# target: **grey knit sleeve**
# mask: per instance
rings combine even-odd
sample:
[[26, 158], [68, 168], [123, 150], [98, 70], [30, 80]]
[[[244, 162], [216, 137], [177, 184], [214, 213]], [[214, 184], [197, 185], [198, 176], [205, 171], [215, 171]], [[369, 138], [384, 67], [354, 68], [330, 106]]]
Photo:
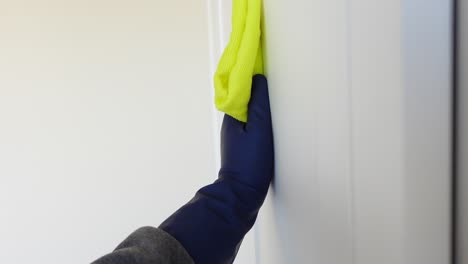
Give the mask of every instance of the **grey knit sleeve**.
[[194, 263], [192, 259], [181, 244], [174, 238], [163, 230], [152, 227], [142, 227], [134, 232], [126, 239], [111, 253], [100, 258], [91, 264], [192, 264]]

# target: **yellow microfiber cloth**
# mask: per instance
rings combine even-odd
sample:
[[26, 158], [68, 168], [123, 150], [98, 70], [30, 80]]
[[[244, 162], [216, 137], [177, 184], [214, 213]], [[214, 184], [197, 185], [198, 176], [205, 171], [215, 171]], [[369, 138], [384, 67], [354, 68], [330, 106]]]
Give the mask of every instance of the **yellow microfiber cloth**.
[[251, 91], [252, 77], [256, 74], [263, 74], [263, 63], [261, 43], [261, 28], [262, 4], [261, 0], [233, 0], [232, 17], [232, 30], [229, 43], [225, 49], [219, 63], [214, 77], [215, 95], [215, 102], [217, 109], [229, 115], [242, 122], [247, 122], [248, 104], [250, 99]]

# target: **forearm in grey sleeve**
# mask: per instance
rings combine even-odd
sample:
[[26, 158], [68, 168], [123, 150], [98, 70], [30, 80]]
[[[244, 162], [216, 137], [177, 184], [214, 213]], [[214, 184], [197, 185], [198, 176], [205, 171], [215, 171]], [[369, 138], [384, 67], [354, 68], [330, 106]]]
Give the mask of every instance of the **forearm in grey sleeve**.
[[194, 264], [193, 260], [180, 243], [174, 238], [163, 230], [152, 227], [142, 227], [134, 232], [126, 239], [111, 253], [100, 258], [91, 264], [176, 264]]

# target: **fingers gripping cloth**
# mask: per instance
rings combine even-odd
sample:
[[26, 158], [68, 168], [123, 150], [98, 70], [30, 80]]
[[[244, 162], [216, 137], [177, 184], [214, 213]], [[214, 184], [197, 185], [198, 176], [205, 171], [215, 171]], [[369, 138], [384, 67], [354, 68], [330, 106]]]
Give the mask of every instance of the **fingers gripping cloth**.
[[263, 63], [261, 43], [261, 15], [262, 5], [261, 0], [233, 0], [232, 23], [232, 30], [229, 43], [225, 49], [219, 62], [217, 70], [214, 77], [215, 95], [215, 104], [218, 110], [222, 111], [236, 119], [243, 122], [247, 122], [248, 105], [251, 94], [252, 75], [263, 74]]

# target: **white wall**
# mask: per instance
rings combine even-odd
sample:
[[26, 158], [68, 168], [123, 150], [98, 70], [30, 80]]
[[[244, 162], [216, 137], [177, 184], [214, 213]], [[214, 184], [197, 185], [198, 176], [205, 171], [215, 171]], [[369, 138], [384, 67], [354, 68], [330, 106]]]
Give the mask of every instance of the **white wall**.
[[276, 177], [266, 204], [262, 211], [258, 228], [259, 249], [256, 263], [385, 264], [448, 264], [450, 260], [450, 174], [451, 14], [451, 0], [428, 0], [379, 1], [369, 0], [338, 0], [288, 1], [272, 0], [265, 2], [265, 45], [266, 71], [269, 81], [275, 141]]
[[206, 1], [94, 0], [1, 0], [0, 5], [0, 251], [1, 263], [87, 263], [112, 249], [133, 230], [143, 225], [156, 225], [191, 197], [197, 189], [215, 178], [215, 166], [213, 116]]

